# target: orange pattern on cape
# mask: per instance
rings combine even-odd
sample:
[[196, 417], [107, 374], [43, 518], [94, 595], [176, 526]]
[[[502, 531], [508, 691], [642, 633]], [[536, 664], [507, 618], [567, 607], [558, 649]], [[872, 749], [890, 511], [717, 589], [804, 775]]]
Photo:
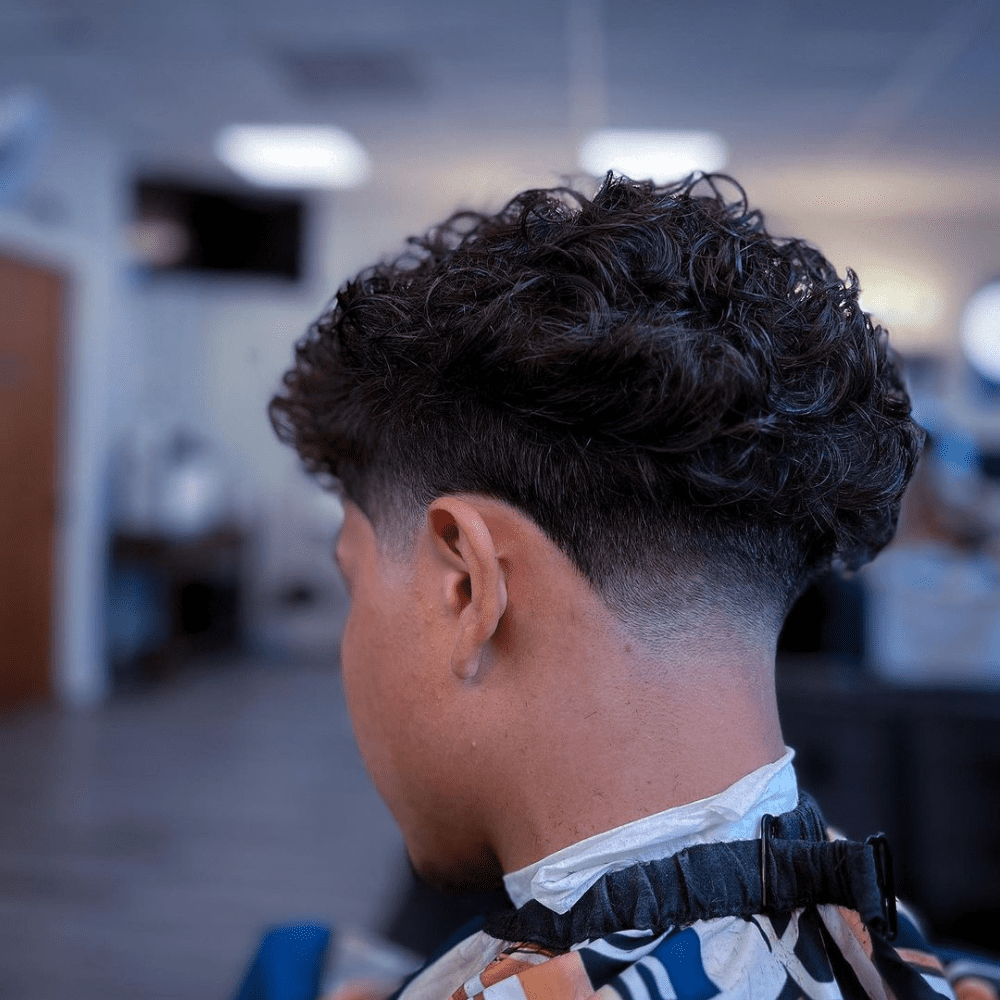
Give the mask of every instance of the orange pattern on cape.
[[1000, 1000], [1000, 992], [990, 981], [974, 976], [965, 976], [960, 978], [952, 984], [957, 1000]]
[[[578, 952], [572, 951], [561, 954], [548, 952], [531, 945], [518, 945], [494, 959], [478, 977], [483, 990], [469, 995], [464, 985], [453, 993], [451, 1000], [481, 1000], [491, 987], [515, 976], [527, 1000], [582, 1000], [593, 995], [594, 990]], [[541, 962], [532, 961], [527, 955], [539, 956]]]
[[943, 965], [936, 956], [925, 951], [908, 948], [896, 948], [897, 953], [903, 960], [912, 965], [944, 976], [945, 972]]

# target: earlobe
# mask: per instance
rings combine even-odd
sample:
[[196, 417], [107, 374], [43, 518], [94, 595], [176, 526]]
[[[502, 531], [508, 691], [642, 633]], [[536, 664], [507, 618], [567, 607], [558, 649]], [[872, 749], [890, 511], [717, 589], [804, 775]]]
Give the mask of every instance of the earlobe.
[[447, 496], [435, 500], [428, 509], [428, 527], [438, 558], [444, 562], [445, 601], [453, 615], [455, 639], [450, 666], [453, 675], [464, 681], [474, 680], [480, 672], [486, 647], [496, 631], [507, 606], [507, 592], [505, 574], [494, 538], [480, 511], [463, 499]]
[[463, 681], [473, 681], [480, 672], [481, 662], [481, 647], [477, 648], [471, 657], [466, 643], [456, 643], [450, 663], [451, 670], [455, 677]]

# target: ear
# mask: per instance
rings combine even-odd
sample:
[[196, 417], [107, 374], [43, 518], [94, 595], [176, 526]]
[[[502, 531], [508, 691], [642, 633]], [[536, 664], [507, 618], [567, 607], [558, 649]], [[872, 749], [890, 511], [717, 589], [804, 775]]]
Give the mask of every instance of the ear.
[[456, 638], [451, 661], [452, 672], [461, 679], [470, 680], [479, 673], [484, 649], [498, 627], [507, 605], [506, 580], [493, 535], [479, 510], [468, 502], [452, 495], [435, 499], [428, 509], [427, 522], [432, 549], [443, 568], [444, 602], [457, 623]]

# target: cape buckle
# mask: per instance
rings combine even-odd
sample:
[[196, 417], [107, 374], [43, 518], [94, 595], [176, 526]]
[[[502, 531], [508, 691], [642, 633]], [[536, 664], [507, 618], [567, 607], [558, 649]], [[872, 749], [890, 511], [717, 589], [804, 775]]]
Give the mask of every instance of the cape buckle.
[[882, 915], [881, 919], [882, 927], [876, 927], [888, 941], [896, 939], [898, 931], [897, 913], [892, 852], [887, 838], [883, 832], [867, 837], [865, 843], [873, 848], [874, 860], [877, 883], [881, 894]]
[[771, 854], [771, 840], [775, 833], [777, 822], [775, 816], [766, 813], [761, 819], [760, 850], [761, 898], [761, 906], [763, 913], [768, 910], [768, 897], [769, 893], [768, 878], [768, 870]]

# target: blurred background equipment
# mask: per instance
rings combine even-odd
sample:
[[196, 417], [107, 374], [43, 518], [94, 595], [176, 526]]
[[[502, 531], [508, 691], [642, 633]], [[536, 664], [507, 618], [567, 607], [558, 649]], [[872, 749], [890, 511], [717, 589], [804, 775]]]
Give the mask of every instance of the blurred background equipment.
[[514, 192], [657, 156], [634, 169], [661, 176], [725, 164], [777, 231], [804, 235], [861, 278], [863, 301], [904, 356], [916, 410], [932, 441], [907, 500], [898, 542], [870, 571], [818, 581], [788, 616], [778, 674], [787, 736], [831, 820], [859, 836], [884, 826], [896, 845], [902, 883], [939, 938], [997, 948], [1000, 892], [993, 847], [1000, 837], [1000, 659], [997, 633], [1000, 544], [1000, 370], [996, 282], [1000, 261], [1000, 12], [991, 0], [846, 0], [837, 7], [780, 0], [741, 3], [569, 0], [557, 4], [302, 0], [176, 0], [172, 4], [11, 0], [0, 5], [0, 684], [0, 886], [17, 908], [17, 939], [0, 954], [0, 991], [21, 997], [224, 994], [266, 924], [316, 918], [416, 941], [432, 905], [408, 895], [398, 835], [365, 783], [332, 671], [347, 602], [330, 557], [342, 513], [274, 439], [264, 411], [298, 338], [341, 282], [458, 206], [496, 208]]
[[113, 680], [117, 684], [136, 683], [176, 666], [186, 657], [212, 649], [227, 652], [245, 648], [243, 614], [248, 535], [238, 521], [232, 479], [218, 450], [200, 434], [179, 427], [167, 432], [128, 440], [118, 454], [119, 462], [112, 479], [113, 530], [110, 541], [107, 640]]

